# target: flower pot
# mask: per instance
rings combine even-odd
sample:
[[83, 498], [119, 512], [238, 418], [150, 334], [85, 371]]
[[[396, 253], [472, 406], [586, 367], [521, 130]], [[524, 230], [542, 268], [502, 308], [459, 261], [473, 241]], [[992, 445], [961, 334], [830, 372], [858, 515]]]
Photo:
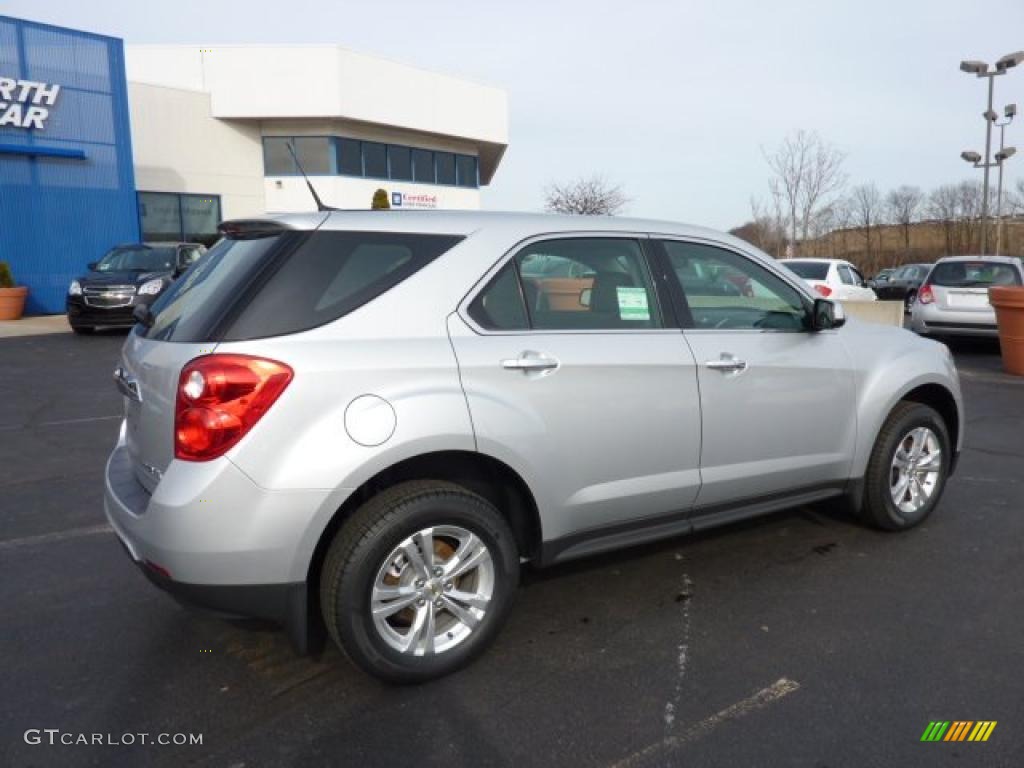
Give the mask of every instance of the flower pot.
[[1024, 376], [1024, 287], [1008, 286], [994, 286], [989, 289], [989, 299], [996, 312], [1001, 351], [1005, 370], [1011, 374]]
[[26, 299], [28, 292], [28, 286], [17, 286], [12, 288], [0, 288], [0, 321], [7, 320], [17, 320], [22, 316]]

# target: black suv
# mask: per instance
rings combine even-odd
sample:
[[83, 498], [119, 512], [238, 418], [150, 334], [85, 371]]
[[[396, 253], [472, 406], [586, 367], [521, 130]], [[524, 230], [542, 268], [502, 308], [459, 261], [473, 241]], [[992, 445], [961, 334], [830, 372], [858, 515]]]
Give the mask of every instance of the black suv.
[[207, 250], [203, 245], [196, 243], [166, 242], [154, 242], [116, 246], [97, 262], [88, 263], [88, 273], [71, 281], [66, 302], [68, 321], [75, 333], [83, 334], [92, 333], [98, 326], [131, 327], [136, 323], [132, 313], [137, 305], [150, 305], [183, 271]]

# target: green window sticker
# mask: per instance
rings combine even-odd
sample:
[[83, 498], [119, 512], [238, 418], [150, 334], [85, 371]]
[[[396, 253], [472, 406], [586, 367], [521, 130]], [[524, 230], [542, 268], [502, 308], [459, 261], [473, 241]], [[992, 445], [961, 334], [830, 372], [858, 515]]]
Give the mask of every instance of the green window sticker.
[[629, 321], [650, 321], [650, 315], [647, 293], [645, 287], [618, 286], [616, 287], [620, 318]]

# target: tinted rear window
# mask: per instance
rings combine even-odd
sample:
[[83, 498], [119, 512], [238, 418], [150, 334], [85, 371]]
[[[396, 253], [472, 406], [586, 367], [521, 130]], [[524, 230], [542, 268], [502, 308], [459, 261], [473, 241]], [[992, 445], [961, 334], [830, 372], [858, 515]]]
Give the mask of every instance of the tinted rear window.
[[146, 336], [169, 341], [195, 342], [219, 340], [240, 340], [280, 335], [307, 330], [342, 317], [397, 285], [459, 242], [461, 236], [330, 231], [307, 233], [289, 233], [247, 240], [224, 239], [182, 276], [153, 306], [155, 321]]
[[279, 235], [247, 240], [223, 239], [211, 248], [203, 258], [196, 261], [151, 307], [154, 318], [153, 326], [147, 330], [138, 325], [138, 331], [148, 338], [176, 342], [200, 342], [210, 340], [214, 328], [265, 263], [268, 256], [286, 236]]
[[826, 280], [830, 265], [826, 263], [799, 261], [782, 261], [783, 265], [803, 279], [808, 280]]
[[980, 262], [948, 262], [937, 264], [928, 281], [934, 285], [949, 287], [986, 287], [992, 285], [1021, 285], [1021, 276], [1017, 269], [1010, 264], [1002, 263]]

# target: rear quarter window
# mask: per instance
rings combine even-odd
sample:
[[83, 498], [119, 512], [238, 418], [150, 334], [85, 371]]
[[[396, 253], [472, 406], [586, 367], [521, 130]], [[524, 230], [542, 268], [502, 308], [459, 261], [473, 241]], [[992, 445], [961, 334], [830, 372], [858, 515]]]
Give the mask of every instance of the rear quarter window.
[[338, 319], [360, 307], [402, 282], [458, 243], [462, 237], [447, 235], [323, 231], [312, 233], [261, 280], [261, 286], [240, 309], [224, 334], [224, 340], [240, 340], [288, 334], [310, 329]]
[[460, 236], [430, 234], [322, 231], [308, 233], [290, 232], [248, 239], [223, 239], [201, 259], [197, 260], [153, 307], [154, 321], [151, 328], [137, 331], [150, 338], [177, 342], [232, 341], [283, 335], [307, 330], [341, 318], [399, 284], [462, 240]]

